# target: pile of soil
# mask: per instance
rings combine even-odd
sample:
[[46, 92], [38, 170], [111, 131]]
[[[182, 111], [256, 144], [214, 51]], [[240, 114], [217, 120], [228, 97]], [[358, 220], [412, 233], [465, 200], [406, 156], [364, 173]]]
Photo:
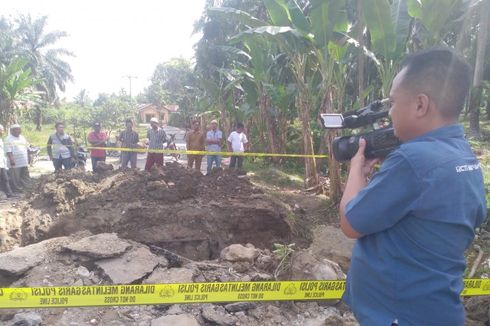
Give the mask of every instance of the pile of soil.
[[22, 245], [34, 243], [44, 239], [72, 234], [78, 231], [88, 230], [93, 233], [114, 232], [121, 237], [142, 243], [160, 246], [195, 260], [216, 258], [223, 247], [233, 243], [250, 243], [260, 248], [272, 248], [274, 243], [288, 243], [291, 236], [291, 227], [287, 219], [288, 213], [284, 207], [277, 204], [250, 183], [246, 176], [242, 176], [231, 170], [219, 171], [210, 176], [203, 176], [200, 172], [187, 169], [177, 164], [169, 164], [162, 168], [155, 168], [150, 173], [137, 170], [108, 171], [101, 175], [86, 174], [78, 171], [70, 171], [42, 178], [39, 186], [21, 212], [23, 222], [21, 235]]

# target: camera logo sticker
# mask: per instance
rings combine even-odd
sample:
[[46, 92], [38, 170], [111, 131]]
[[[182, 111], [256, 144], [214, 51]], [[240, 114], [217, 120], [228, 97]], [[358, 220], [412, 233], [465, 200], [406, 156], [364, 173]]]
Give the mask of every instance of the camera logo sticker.
[[20, 290], [16, 291], [13, 291], [10, 295], [10, 300], [15, 301], [23, 301], [27, 299], [28, 295], [28, 293], [24, 291]]
[[292, 284], [291, 284], [285, 288], [284, 293], [286, 295], [293, 295], [297, 293], [297, 288]]
[[167, 298], [172, 297], [175, 295], [175, 291], [173, 289], [170, 285], [167, 285], [162, 288], [163, 289], [159, 292], [159, 296], [163, 298]]

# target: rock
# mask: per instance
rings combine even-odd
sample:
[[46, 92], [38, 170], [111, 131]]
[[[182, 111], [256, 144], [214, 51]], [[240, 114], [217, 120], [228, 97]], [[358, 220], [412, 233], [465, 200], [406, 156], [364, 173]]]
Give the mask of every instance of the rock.
[[241, 273], [245, 273], [251, 269], [251, 263], [244, 261], [240, 261], [233, 264], [233, 268], [236, 272]]
[[225, 305], [224, 307], [226, 311], [231, 312], [246, 311], [252, 309], [254, 309], [258, 306], [254, 303], [252, 302], [236, 302], [238, 303], [233, 303]]
[[294, 253], [292, 257], [292, 280], [331, 280], [344, 279], [345, 275], [338, 264], [327, 259], [319, 259], [312, 254], [310, 250], [301, 250]]
[[256, 272], [251, 274], [251, 280], [254, 281], [269, 281], [274, 279], [273, 275], [265, 273], [260, 273]]
[[114, 233], [103, 233], [84, 238], [68, 245], [64, 246], [64, 248], [75, 253], [98, 259], [101, 258], [109, 258], [122, 255], [125, 252], [131, 247], [130, 243], [121, 239]]
[[320, 226], [315, 229], [313, 237], [313, 241], [310, 247], [311, 252], [318, 258], [325, 258], [337, 262], [345, 272], [349, 268], [352, 251], [355, 241], [346, 237], [339, 228], [331, 226]]
[[90, 271], [86, 268], [83, 266], [79, 266], [76, 273], [80, 276], [87, 278], [90, 276]]
[[111, 164], [109, 164], [104, 162], [98, 161], [96, 167], [96, 171], [97, 173], [101, 173], [114, 170], [114, 166]]
[[206, 320], [212, 323], [222, 326], [235, 325], [235, 321], [233, 317], [227, 314], [225, 310], [222, 306], [206, 305], [202, 308], [202, 317]]
[[269, 271], [274, 269], [274, 260], [271, 256], [267, 255], [259, 255], [258, 259], [257, 257], [256, 265], [259, 269]]
[[179, 304], [174, 304], [176, 305], [172, 305], [166, 312], [168, 314], [174, 315], [175, 314], [181, 314], [184, 312]]
[[161, 317], [158, 318], [151, 321], [151, 326], [199, 326], [199, 324], [195, 317], [189, 314], [182, 314], [178, 315], [169, 315]]
[[193, 283], [193, 274], [194, 274], [193, 270], [186, 268], [172, 268], [168, 269], [160, 267], [156, 268], [149, 277], [142, 282], [148, 284], [184, 283]]
[[250, 247], [246, 247], [239, 244], [232, 244], [222, 250], [220, 255], [221, 259], [229, 261], [234, 262], [242, 261], [252, 263], [254, 262], [255, 258], [257, 258], [260, 252], [252, 246]]
[[14, 317], [12, 323], [13, 326], [36, 326], [41, 325], [42, 321], [42, 317], [38, 314], [33, 312], [24, 312], [22, 313], [17, 313]]
[[[478, 297], [472, 297], [465, 299], [464, 304], [466, 312], [466, 316], [468, 320], [470, 319], [474, 321], [480, 321], [484, 324], [490, 323], [490, 313], [489, 309], [490, 305], [490, 297], [481, 296], [483, 297], [476, 296]], [[469, 322], [465, 323], [469, 325]]]
[[150, 252], [149, 248], [143, 247], [137, 247], [127, 252], [119, 257], [106, 259], [95, 262], [95, 263], [112, 282], [116, 284], [128, 284], [140, 280], [152, 272], [159, 264], [165, 266], [168, 264], [165, 258], [156, 256]]

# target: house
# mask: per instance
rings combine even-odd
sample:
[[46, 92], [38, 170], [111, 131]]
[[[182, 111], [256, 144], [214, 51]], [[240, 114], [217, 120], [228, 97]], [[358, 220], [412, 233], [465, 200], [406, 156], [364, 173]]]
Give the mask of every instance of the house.
[[158, 106], [154, 104], [138, 104], [137, 107], [137, 111], [139, 122], [144, 123], [149, 123], [151, 118], [155, 117], [162, 123], [160, 124], [166, 125], [169, 123], [170, 115], [174, 113], [178, 112], [179, 106], [177, 105], [166, 105]]

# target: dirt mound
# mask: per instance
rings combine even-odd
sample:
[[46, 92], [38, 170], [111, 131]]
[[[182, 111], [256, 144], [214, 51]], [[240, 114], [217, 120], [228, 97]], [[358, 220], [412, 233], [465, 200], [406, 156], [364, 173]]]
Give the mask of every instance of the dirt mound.
[[87, 230], [93, 233], [114, 232], [123, 238], [167, 248], [194, 260], [216, 258], [222, 248], [232, 243], [251, 243], [260, 248], [271, 248], [274, 242], [284, 243], [289, 241], [291, 230], [285, 209], [265, 196], [249, 182], [247, 178], [229, 170], [216, 172], [211, 176], [204, 176], [197, 171], [184, 168], [177, 164], [168, 164], [165, 168], [154, 169], [149, 173], [143, 171], [131, 170], [108, 171], [101, 175], [89, 175], [76, 172], [70, 172], [43, 178], [38, 189], [22, 211], [23, 218], [22, 245], [57, 236], [69, 235], [78, 231]]

